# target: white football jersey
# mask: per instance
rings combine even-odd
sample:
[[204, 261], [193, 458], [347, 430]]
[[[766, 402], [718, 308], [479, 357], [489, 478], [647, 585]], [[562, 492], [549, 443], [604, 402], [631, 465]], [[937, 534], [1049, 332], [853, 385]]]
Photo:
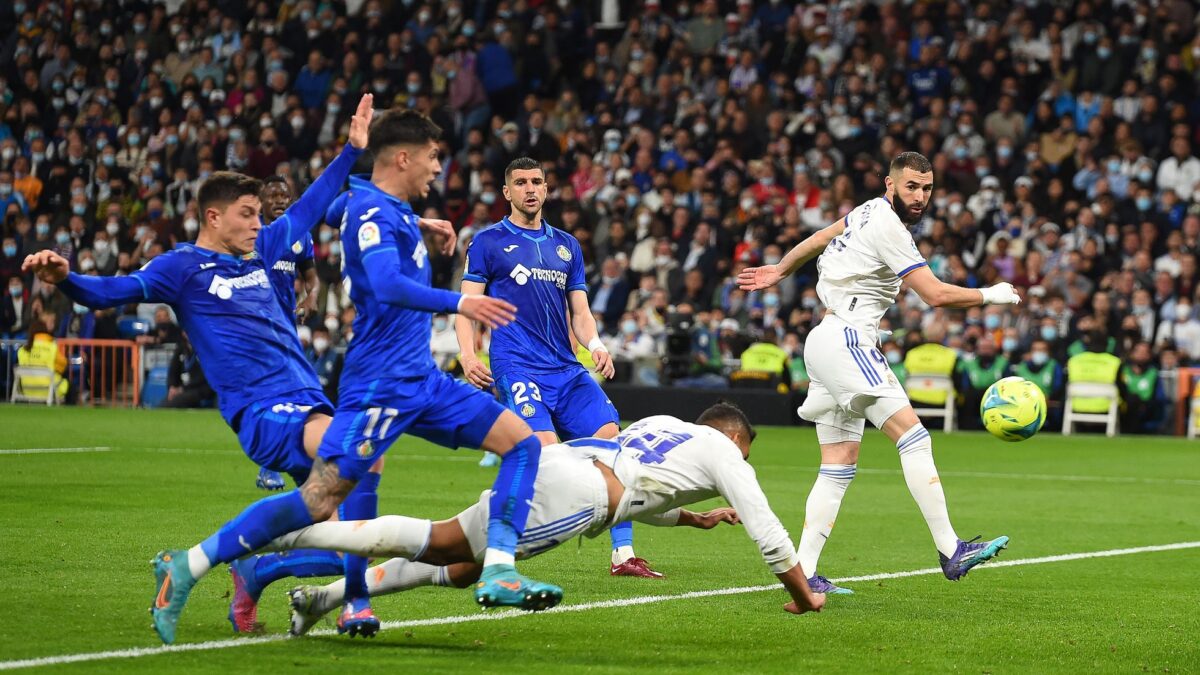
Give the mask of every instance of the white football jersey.
[[865, 202], [846, 215], [844, 233], [832, 240], [818, 259], [819, 276], [816, 288], [819, 298], [830, 313], [875, 338], [880, 320], [895, 301], [904, 275], [927, 264], [917, 248], [915, 241], [886, 198], [880, 197]]
[[684, 422], [671, 416], [653, 416], [634, 423], [616, 438], [619, 448], [616, 452], [597, 453], [596, 458], [610, 466], [625, 488], [621, 502], [610, 522], [622, 522], [630, 519], [660, 525], [673, 525], [678, 519], [679, 507], [719, 496], [723, 497], [737, 512], [748, 534], [758, 545], [765, 560], [774, 572], [786, 572], [798, 563], [798, 558], [786, 530], [770, 508], [766, 497], [756, 479], [754, 470], [731, 440], [715, 428]]

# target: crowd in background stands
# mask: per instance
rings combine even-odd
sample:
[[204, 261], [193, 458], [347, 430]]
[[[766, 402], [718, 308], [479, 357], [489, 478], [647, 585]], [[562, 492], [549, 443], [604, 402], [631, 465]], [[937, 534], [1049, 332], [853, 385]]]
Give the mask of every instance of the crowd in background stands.
[[[886, 319], [885, 355], [898, 362], [913, 344], [941, 341], [969, 360], [1061, 368], [1072, 349], [1112, 350], [1140, 371], [1200, 362], [1196, 252], [1200, 251], [1200, 39], [1195, 8], [1187, 0], [963, 3], [599, 0], [588, 2], [379, 0], [125, 3], [122, 12], [99, 0], [15, 0], [0, 7], [0, 170], [2, 333], [17, 335], [42, 314], [58, 335], [113, 332], [113, 312], [90, 313], [18, 272], [29, 252], [54, 247], [84, 274], [124, 274], [197, 233], [196, 186], [215, 170], [284, 175], [301, 191], [344, 143], [349, 117], [361, 91], [375, 92], [377, 107], [405, 106], [427, 113], [444, 128], [444, 171], [423, 208], [460, 228], [460, 255], [435, 260], [436, 283], [456, 287], [471, 234], [506, 214], [502, 167], [518, 155], [542, 161], [551, 189], [545, 217], [579, 239], [587, 261], [594, 310], [616, 353], [646, 363], [669, 351], [672, 330], [688, 332], [689, 377], [715, 373], [753, 341], [773, 342], [795, 357], [821, 314], [812, 265], [777, 290], [745, 294], [732, 283], [740, 266], [776, 262], [792, 245], [882, 190], [883, 167], [901, 149], [917, 150], [933, 160], [937, 183], [928, 216], [913, 229], [920, 249], [939, 278], [970, 287], [1012, 281], [1026, 300], [1019, 307], [934, 311], [906, 292]], [[323, 295], [306, 333], [318, 353], [345, 341], [353, 311], [338, 282], [340, 245], [334, 225], [314, 231]], [[652, 382], [659, 375], [648, 367], [634, 376]]]

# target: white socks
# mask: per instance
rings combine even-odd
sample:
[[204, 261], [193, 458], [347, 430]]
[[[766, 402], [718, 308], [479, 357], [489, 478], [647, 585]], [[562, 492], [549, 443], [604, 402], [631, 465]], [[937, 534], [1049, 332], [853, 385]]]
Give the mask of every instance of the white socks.
[[[367, 570], [366, 578], [369, 595], [373, 598], [425, 586], [452, 586], [446, 568], [412, 561], [401, 558], [393, 558]], [[317, 597], [314, 609], [324, 613], [340, 607], [344, 599], [344, 579], [340, 579], [323, 587]]]
[[843, 498], [856, 472], [856, 464], [822, 464], [816, 481], [807, 499], [804, 525], [798, 548], [801, 568], [808, 577], [815, 575], [820, 554], [833, 527]]
[[947, 557], [951, 557], [957, 548], [958, 538], [950, 522], [943, 489], [933, 460], [930, 434], [922, 424], [918, 423], [908, 430], [896, 443], [905, 480], [926, 521], [938, 552]]
[[502, 565], [515, 566], [515, 554], [488, 547], [486, 550], [483, 564], [485, 568], [494, 565]]
[[187, 551], [189, 568], [192, 578], [197, 580], [206, 574], [211, 568], [211, 564], [206, 554], [202, 549], [200, 545], [196, 545]]
[[635, 554], [632, 546], [623, 545], [613, 549], [612, 548], [611, 560], [613, 565], [619, 565], [635, 557]]
[[432, 521], [395, 515], [387, 515], [371, 520], [317, 523], [275, 539], [261, 550], [272, 551], [311, 548], [344, 552], [366, 557], [388, 557], [419, 558], [428, 544], [432, 525]]

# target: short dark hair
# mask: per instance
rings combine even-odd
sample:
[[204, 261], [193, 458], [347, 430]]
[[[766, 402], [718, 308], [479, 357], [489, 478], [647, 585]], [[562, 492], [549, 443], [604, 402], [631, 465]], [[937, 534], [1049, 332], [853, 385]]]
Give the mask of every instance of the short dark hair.
[[262, 187], [264, 189], [273, 184], [281, 184], [290, 187], [286, 178], [282, 175], [274, 174], [262, 179]]
[[920, 173], [927, 173], [932, 172], [933, 168], [931, 162], [923, 155], [917, 152], [907, 151], [899, 154], [891, 161], [889, 169], [889, 174], [897, 174], [901, 172], [905, 169], [911, 169]]
[[443, 130], [430, 118], [422, 113], [407, 109], [390, 109], [381, 113], [372, 123], [369, 130], [369, 147], [376, 157], [387, 148], [399, 145], [411, 145], [420, 146], [439, 139]]
[[509, 180], [514, 170], [541, 170], [544, 178], [545, 172], [541, 165], [538, 161], [527, 156], [523, 156], [512, 160], [507, 166], [504, 173], [505, 183]]
[[209, 207], [223, 207], [247, 195], [259, 197], [263, 186], [262, 181], [240, 173], [225, 171], [219, 171], [213, 173], [200, 187], [198, 193], [199, 210], [202, 215]]
[[696, 424], [710, 426], [723, 431], [740, 432], [752, 443], [756, 437], [757, 432], [743, 411], [733, 403], [721, 400], [709, 407], [696, 419]]

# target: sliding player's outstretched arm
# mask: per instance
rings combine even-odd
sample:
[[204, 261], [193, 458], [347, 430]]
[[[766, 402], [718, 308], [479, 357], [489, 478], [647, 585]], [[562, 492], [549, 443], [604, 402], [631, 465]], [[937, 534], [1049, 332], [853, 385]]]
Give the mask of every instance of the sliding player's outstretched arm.
[[153, 262], [129, 275], [120, 277], [109, 277], [82, 275], [70, 272], [69, 261], [51, 250], [44, 250], [27, 256], [22, 266], [23, 273], [34, 273], [42, 282], [55, 284], [71, 299], [83, 305], [97, 309], [112, 307], [137, 302], [151, 301], [170, 302], [174, 301], [173, 285], [165, 282], [152, 266]]
[[739, 287], [745, 291], [760, 290], [773, 286], [802, 267], [807, 262], [821, 253], [833, 239], [843, 233], [846, 219], [842, 219], [816, 232], [795, 246], [777, 264], [746, 268], [738, 276]]

